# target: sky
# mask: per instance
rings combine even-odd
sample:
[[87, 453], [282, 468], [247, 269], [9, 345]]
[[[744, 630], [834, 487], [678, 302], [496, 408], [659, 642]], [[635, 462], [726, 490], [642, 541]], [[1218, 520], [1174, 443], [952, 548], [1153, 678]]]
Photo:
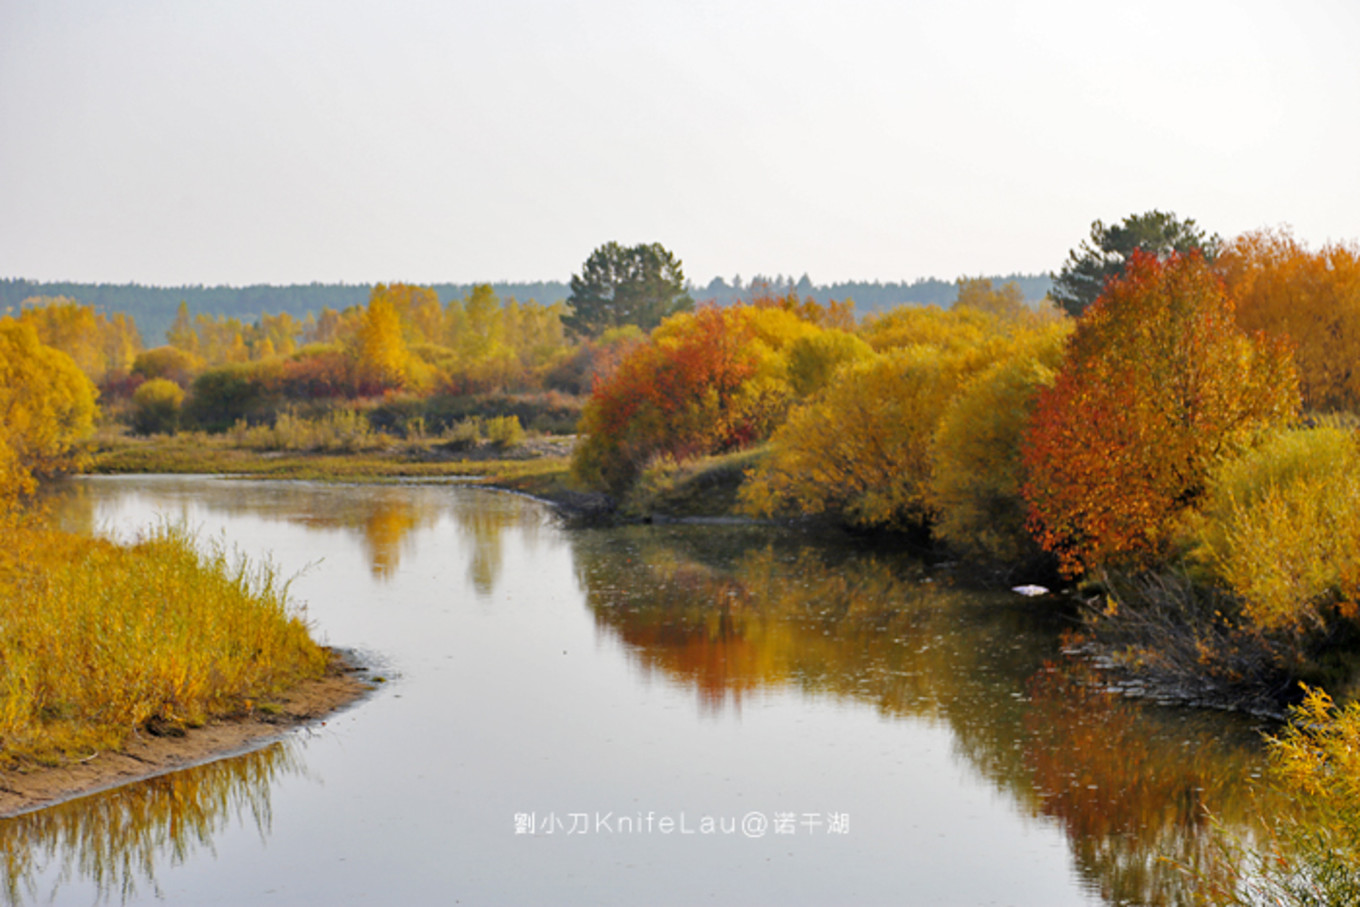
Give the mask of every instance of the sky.
[[0, 0], [0, 277], [162, 285], [404, 281], [416, 283], [567, 279], [599, 244], [659, 242], [679, 257], [689, 280], [808, 274], [815, 283], [1056, 271], [1098, 218], [1110, 223], [1152, 209], [1174, 212], [1227, 239], [1247, 230], [1287, 225], [1310, 246], [1360, 239], [1360, 7], [1354, 0], [1003, 1], [999, 0], [559, 0]]

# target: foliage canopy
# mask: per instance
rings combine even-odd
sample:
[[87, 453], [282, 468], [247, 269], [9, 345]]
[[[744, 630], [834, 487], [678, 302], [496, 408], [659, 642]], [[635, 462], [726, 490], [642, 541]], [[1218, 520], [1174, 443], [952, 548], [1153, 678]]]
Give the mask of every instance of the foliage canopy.
[[92, 431], [96, 411], [96, 389], [70, 356], [41, 343], [33, 324], [0, 317], [0, 505], [34, 489], [37, 478], [73, 469], [80, 459], [75, 445]]
[[1068, 573], [1115, 561], [1147, 561], [1158, 556], [1177, 517], [1201, 500], [1210, 470], [1220, 458], [1242, 449], [1265, 427], [1292, 419], [1298, 408], [1297, 382], [1287, 347], [1245, 335], [1237, 326], [1222, 286], [1198, 252], [1163, 259], [1135, 250], [1126, 271], [1078, 321], [1067, 355], [1052, 387], [1041, 391], [1023, 446], [1030, 525], [1043, 547], [1057, 554]]
[[1286, 430], [1275, 434], [1244, 456], [1224, 462], [1214, 471], [1203, 514], [1191, 530], [1192, 556], [1241, 599], [1244, 614], [1255, 626], [1270, 630], [1298, 631], [1324, 627], [1334, 607], [1354, 616], [1360, 601], [1360, 438], [1355, 431], [1332, 426]]
[[1218, 236], [1206, 236], [1192, 219], [1179, 219], [1172, 213], [1154, 210], [1142, 214], [1130, 215], [1118, 224], [1108, 225], [1099, 220], [1093, 222], [1090, 235], [1078, 248], [1071, 251], [1061, 271], [1055, 276], [1050, 296], [1069, 316], [1078, 317], [1103, 293], [1108, 282], [1122, 275], [1134, 253], [1138, 251], [1161, 258], [1197, 251], [1208, 260], [1213, 259], [1220, 244]]
[[725, 308], [707, 306], [695, 312], [675, 315], [655, 330], [647, 341], [632, 348], [609, 378], [597, 382], [583, 412], [580, 430], [584, 437], [573, 460], [573, 474], [588, 484], [618, 492], [632, 482], [654, 455], [667, 454], [677, 460], [739, 448], [766, 437], [783, 418], [794, 396], [788, 373], [787, 349], [798, 340], [821, 330], [785, 308], [740, 306]]
[[610, 329], [633, 323], [646, 331], [658, 326], [666, 317], [693, 308], [693, 301], [685, 290], [685, 281], [681, 263], [674, 255], [658, 243], [625, 247], [616, 242], [609, 242], [595, 250], [587, 259], [580, 275], [572, 274], [569, 302], [572, 312], [562, 319], [564, 324], [575, 336], [594, 337]]
[[1360, 411], [1360, 246], [1353, 244], [1332, 244], [1312, 253], [1284, 230], [1249, 232], [1231, 242], [1215, 264], [1236, 304], [1239, 323], [1245, 328], [1287, 338], [1294, 348], [1304, 405], [1311, 410], [1327, 412]]

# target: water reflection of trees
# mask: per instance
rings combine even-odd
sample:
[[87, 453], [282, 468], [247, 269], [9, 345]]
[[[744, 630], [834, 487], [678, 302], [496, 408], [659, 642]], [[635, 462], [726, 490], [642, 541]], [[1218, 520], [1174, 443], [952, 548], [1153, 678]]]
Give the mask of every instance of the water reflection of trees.
[[1240, 829], [1247, 820], [1249, 779], [1261, 762], [1254, 732], [1226, 716], [1151, 708], [1101, 692], [1088, 678], [1054, 667], [1062, 625], [1050, 604], [967, 591], [901, 557], [787, 540], [750, 539], [707, 526], [698, 532], [678, 529], [584, 534], [576, 541], [577, 571], [598, 627], [622, 640], [641, 670], [691, 685], [707, 711], [735, 707], [757, 690], [779, 687], [871, 703], [881, 714], [941, 720], [953, 730], [958, 753], [1030, 815], [1056, 820], [1068, 835], [1076, 865], [1090, 886], [1112, 903], [1173, 904], [1191, 900], [1175, 862], [1212, 874], [1217, 856], [1207, 815]]
[[212, 848], [213, 838], [234, 821], [253, 824], [262, 836], [269, 834], [271, 822], [270, 786], [279, 777], [302, 772], [302, 764], [290, 741], [281, 741], [265, 748], [222, 761], [197, 766], [0, 821], [0, 889], [10, 905], [29, 900], [53, 901], [62, 886], [84, 881], [94, 888], [96, 901], [130, 900], [144, 884], [158, 891], [157, 874], [163, 867], [181, 864], [201, 848]]
[[542, 506], [522, 497], [483, 489], [466, 489], [448, 502], [448, 510], [464, 537], [471, 543], [472, 551], [468, 569], [468, 576], [475, 589], [484, 596], [491, 593], [501, 573], [504, 557], [504, 535], [507, 530], [515, 530], [518, 541], [531, 550], [543, 541], [542, 529], [550, 523], [550, 513]]
[[[470, 545], [469, 577], [477, 591], [488, 595], [498, 580], [503, 564], [503, 533], [512, 527], [532, 546], [547, 518], [543, 508], [522, 498], [481, 489], [402, 485], [361, 487], [298, 482], [205, 481], [201, 476], [128, 485], [128, 490], [150, 499], [154, 509], [175, 519], [185, 519], [191, 505], [206, 507], [209, 511], [235, 517], [247, 516], [303, 526], [318, 531], [338, 531], [357, 537], [373, 576], [388, 580], [411, 551], [420, 532], [434, 526], [444, 516], [451, 517]], [[98, 526], [98, 508], [107, 491], [84, 482], [70, 482], [49, 498], [54, 515], [69, 530], [93, 535]]]

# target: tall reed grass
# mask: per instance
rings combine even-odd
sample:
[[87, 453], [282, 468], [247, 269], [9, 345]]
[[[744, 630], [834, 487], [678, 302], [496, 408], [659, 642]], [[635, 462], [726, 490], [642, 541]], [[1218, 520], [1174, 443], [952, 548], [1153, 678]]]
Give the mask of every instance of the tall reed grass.
[[288, 412], [279, 413], [273, 425], [250, 425], [244, 420], [238, 420], [231, 430], [230, 435], [238, 445], [258, 450], [325, 451], [354, 452], [389, 447], [395, 442], [392, 437], [382, 432], [374, 431], [365, 413], [352, 409], [334, 409], [317, 418], [307, 418]]
[[214, 539], [202, 543], [184, 529], [164, 524], [129, 546], [76, 536], [11, 516], [0, 524], [0, 718], [0, 763], [53, 762], [119, 746], [141, 729], [164, 730], [199, 724], [213, 716], [234, 713], [299, 681], [324, 673], [328, 655], [310, 637], [306, 625], [270, 564], [251, 564]]

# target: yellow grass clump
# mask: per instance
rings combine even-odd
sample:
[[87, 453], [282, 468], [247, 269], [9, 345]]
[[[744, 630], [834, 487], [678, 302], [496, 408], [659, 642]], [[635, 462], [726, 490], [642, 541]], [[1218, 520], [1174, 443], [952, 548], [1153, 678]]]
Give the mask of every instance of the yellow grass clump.
[[200, 724], [212, 717], [236, 712], [295, 683], [324, 673], [328, 654], [310, 638], [306, 625], [270, 565], [253, 565], [215, 541], [202, 545], [186, 530], [164, 524], [129, 546], [61, 532], [12, 516], [0, 522], [0, 734], [0, 765], [27, 761], [54, 762], [120, 746], [139, 729], [165, 730]]

